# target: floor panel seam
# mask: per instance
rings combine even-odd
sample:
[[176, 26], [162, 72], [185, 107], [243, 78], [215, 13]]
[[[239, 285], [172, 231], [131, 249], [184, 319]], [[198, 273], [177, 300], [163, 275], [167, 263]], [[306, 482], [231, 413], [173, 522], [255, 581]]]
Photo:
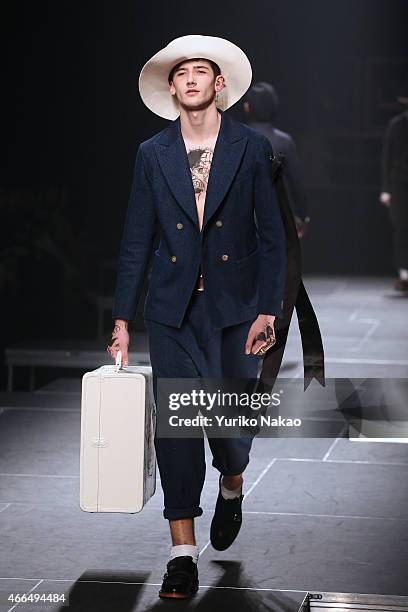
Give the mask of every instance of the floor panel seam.
[[290, 516], [308, 517], [325, 518], [332, 518], [336, 519], [340, 518], [355, 519], [373, 520], [392, 521], [398, 521], [407, 522], [408, 518], [392, 517], [375, 517], [371, 516], [351, 515], [326, 514], [304, 513], [279, 512], [275, 511], [254, 511], [246, 510], [242, 512], [245, 514], [260, 514], [267, 515]]
[[[83, 583], [98, 584], [120, 584], [129, 585], [152, 586], [156, 587], [161, 585], [162, 583], [139, 582], [127, 581], [111, 581], [89, 580], [63, 579], [41, 578], [43, 579], [33, 578], [26, 578], [14, 577], [10, 578], [6, 577], [0, 577], [0, 580], [5, 580], [38, 581], [27, 594], [39, 586], [43, 582], [69, 582], [73, 584]], [[286, 592], [299, 593], [307, 593], [308, 591], [301, 589], [282, 589], [263, 587], [250, 587], [228, 586], [206, 585], [200, 584], [200, 588], [223, 589], [245, 590], [260, 591]], [[20, 603], [14, 605], [14, 607], [6, 612], [10, 612]]]
[[337, 443], [339, 439], [344, 438], [343, 434], [348, 430], [348, 424], [344, 425], [340, 432], [339, 436], [334, 440], [327, 451], [323, 457], [322, 461], [327, 461], [329, 456]]
[[366, 465], [389, 466], [408, 467], [408, 462], [380, 462], [364, 460], [357, 460], [335, 459], [328, 459], [324, 462], [323, 459], [313, 458], [306, 458], [284, 457], [279, 457], [275, 459], [278, 461], [305, 462], [318, 463], [347, 464], [361, 464]]

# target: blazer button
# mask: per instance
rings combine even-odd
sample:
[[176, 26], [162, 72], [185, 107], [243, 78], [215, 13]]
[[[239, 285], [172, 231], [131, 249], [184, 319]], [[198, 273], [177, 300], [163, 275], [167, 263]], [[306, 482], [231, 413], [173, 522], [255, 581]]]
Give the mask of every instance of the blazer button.
[[171, 260], [172, 262], [176, 262], [177, 258], [174, 254], [172, 257], [171, 255]]
[[223, 261], [227, 261], [229, 257], [227, 254], [223, 254], [221, 257], [221, 258]]
[[217, 220], [216, 222], [216, 226], [218, 227], [222, 227], [223, 223], [222, 220]]
[[177, 223], [176, 227], [177, 227], [178, 230], [183, 229], [183, 224], [181, 223]]

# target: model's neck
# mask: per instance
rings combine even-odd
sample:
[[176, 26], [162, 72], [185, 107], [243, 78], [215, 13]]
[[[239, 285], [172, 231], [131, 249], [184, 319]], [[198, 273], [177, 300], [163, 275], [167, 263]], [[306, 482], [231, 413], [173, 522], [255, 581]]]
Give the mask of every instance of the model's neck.
[[217, 137], [221, 122], [221, 112], [220, 114], [214, 104], [206, 109], [195, 111], [187, 111], [181, 108], [180, 117], [181, 131], [184, 139], [190, 141], [203, 141]]

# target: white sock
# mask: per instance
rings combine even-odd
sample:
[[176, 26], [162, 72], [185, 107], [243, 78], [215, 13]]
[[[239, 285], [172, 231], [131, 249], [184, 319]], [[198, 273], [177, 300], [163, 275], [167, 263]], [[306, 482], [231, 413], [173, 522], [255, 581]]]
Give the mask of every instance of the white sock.
[[181, 545], [176, 545], [171, 547], [170, 560], [176, 557], [181, 556], [192, 556], [193, 562], [197, 564], [199, 555], [199, 548], [195, 545], [183, 544]]
[[408, 280], [408, 269], [399, 269], [399, 278], [402, 280]]
[[242, 485], [235, 489], [234, 490], [228, 489], [223, 485], [223, 477], [221, 480], [221, 485], [220, 490], [221, 488], [221, 494], [224, 499], [232, 499], [236, 498], [240, 496], [242, 491]]

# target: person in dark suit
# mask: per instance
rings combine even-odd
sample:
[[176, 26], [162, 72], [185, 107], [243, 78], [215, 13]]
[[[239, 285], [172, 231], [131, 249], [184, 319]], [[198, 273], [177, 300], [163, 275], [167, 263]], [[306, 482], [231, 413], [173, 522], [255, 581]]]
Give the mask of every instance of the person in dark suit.
[[380, 194], [380, 202], [388, 207], [394, 235], [394, 263], [399, 275], [394, 284], [395, 289], [404, 293], [408, 293], [408, 96], [401, 96], [397, 100], [405, 106], [405, 111], [392, 118], [388, 124], [386, 132], [382, 154], [382, 190]]
[[[152, 112], [172, 121], [166, 128], [139, 146], [119, 256], [113, 316], [115, 324], [108, 350], [114, 359], [120, 349], [127, 364], [129, 343], [128, 322], [134, 319], [150, 254], [157, 234], [161, 240], [156, 250], [143, 314], [148, 333], [156, 403], [158, 378], [194, 378], [200, 377], [257, 379], [258, 357], [274, 344], [274, 318], [283, 316], [283, 300], [287, 263], [285, 235], [271, 172], [272, 147], [267, 139], [226, 114], [225, 110], [240, 99], [250, 85], [252, 72], [248, 58], [237, 46], [221, 38], [192, 35], [174, 40], [144, 65], [139, 78], [139, 90], [143, 101]], [[155, 447], [164, 495], [164, 517], [169, 520], [173, 546], [159, 596], [185, 598], [196, 594], [198, 587], [198, 549], [194, 533], [194, 517], [201, 516], [200, 498], [205, 476], [204, 438], [169, 438], [155, 436]], [[210, 533], [212, 546], [224, 551], [236, 538], [242, 521], [242, 474], [248, 464], [252, 438], [209, 438], [214, 467], [220, 472], [218, 495]]]
[[279, 100], [276, 90], [272, 84], [263, 81], [252, 85], [243, 98], [243, 108], [248, 117], [247, 124], [252, 128], [267, 137], [275, 153], [283, 153], [286, 158], [284, 168], [284, 178], [290, 206], [294, 215], [299, 238], [303, 237], [310, 219], [307, 213], [307, 201], [300, 168], [300, 164], [296, 146], [294, 141], [290, 134], [279, 129], [275, 126], [279, 105]]

